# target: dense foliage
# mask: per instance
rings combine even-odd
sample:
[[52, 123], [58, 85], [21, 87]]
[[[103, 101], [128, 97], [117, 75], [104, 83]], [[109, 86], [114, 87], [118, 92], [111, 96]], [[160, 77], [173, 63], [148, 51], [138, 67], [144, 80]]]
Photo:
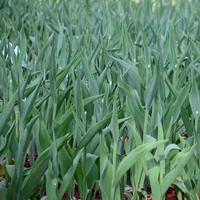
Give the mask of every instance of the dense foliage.
[[78, 191], [81, 200], [94, 199], [97, 193], [103, 200], [140, 199], [152, 196], [153, 200], [162, 200], [170, 187], [174, 188], [179, 199], [183, 197], [193, 200], [199, 199], [200, 189], [200, 6], [200, 0], [142, 0], [138, 2], [126, 0], [26, 0], [0, 0], [0, 166], [0, 199], [16, 200], [39, 199], [46, 196], [48, 200], [55, 200], [65, 198], [71, 199]]

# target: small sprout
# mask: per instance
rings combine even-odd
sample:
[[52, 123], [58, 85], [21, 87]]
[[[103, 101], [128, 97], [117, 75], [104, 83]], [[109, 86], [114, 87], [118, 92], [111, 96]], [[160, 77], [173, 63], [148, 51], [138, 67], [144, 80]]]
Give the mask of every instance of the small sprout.
[[26, 101], [26, 96], [24, 99], [21, 100], [24, 102]]
[[53, 183], [54, 186], [57, 186], [57, 184], [55, 180]]
[[122, 17], [123, 17], [123, 13], [121, 12], [119, 12], [119, 16]]
[[[15, 55], [17, 56], [20, 52], [19, 46], [16, 46], [14, 50]], [[12, 48], [13, 44], [11, 43], [9, 43]]]
[[112, 84], [111, 80], [109, 83], [110, 87]]
[[147, 67], [150, 68], [151, 67], [149, 63]]
[[200, 113], [196, 110], [195, 114], [198, 115]]

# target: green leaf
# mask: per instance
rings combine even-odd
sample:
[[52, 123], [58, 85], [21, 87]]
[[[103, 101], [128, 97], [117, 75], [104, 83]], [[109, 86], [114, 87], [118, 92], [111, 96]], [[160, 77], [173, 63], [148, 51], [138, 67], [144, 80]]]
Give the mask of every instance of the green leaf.
[[170, 170], [170, 171], [164, 178], [162, 183], [161, 184], [161, 194], [163, 197], [165, 193], [170, 186], [176, 178], [177, 177], [181, 174], [182, 171], [185, 166], [191, 158], [194, 153], [195, 145], [187, 152], [181, 152], [178, 154], [177, 155], [176, 164], [174, 168]]
[[193, 116], [196, 118], [196, 117], [199, 118], [200, 114], [200, 94], [198, 89], [197, 84], [195, 80], [193, 80], [191, 90], [189, 96], [190, 105], [192, 109]]
[[158, 86], [158, 77], [157, 77], [158, 75], [156, 71], [154, 71], [153, 77], [151, 81], [148, 86], [147, 91], [147, 93], [145, 99], [145, 104], [147, 109], [149, 110], [151, 106], [152, 102], [157, 90]]
[[116, 171], [117, 177], [115, 179], [115, 185], [119, 183], [120, 180], [125, 174], [135, 163], [141, 159], [143, 155], [147, 153], [153, 149], [164, 143], [166, 141], [158, 141], [150, 144], [145, 144], [141, 145], [138, 147], [129, 152], [127, 156], [121, 161], [117, 169], [117, 173]]
[[[22, 186], [22, 190], [24, 198], [27, 199], [31, 195], [33, 191], [40, 181], [44, 174], [47, 169], [49, 160], [50, 158], [50, 153], [51, 145], [50, 147], [46, 149], [46, 150], [42, 152], [34, 163], [29, 174], [25, 179]], [[58, 144], [57, 148], [59, 149], [63, 146], [65, 141], [68, 139], [69, 139], [69, 134], [58, 139]]]
[[7, 104], [6, 104], [0, 116], [0, 135], [1, 135], [4, 128], [8, 123], [9, 118], [13, 113], [14, 106], [16, 102], [16, 92]]
[[112, 115], [110, 114], [108, 115], [102, 120], [98, 122], [89, 128], [86, 134], [81, 140], [81, 141], [78, 146], [76, 150], [76, 152], [83, 148], [84, 146], [85, 148], [88, 144], [93, 138], [97, 133], [97, 132], [101, 130], [110, 122]]
[[53, 163], [49, 162], [48, 168], [46, 176], [47, 178], [46, 191], [47, 195], [47, 199], [52, 200], [56, 200], [58, 199], [56, 193], [57, 195], [57, 181], [54, 175], [52, 168], [52, 164]]
[[42, 78], [40, 76], [37, 82], [37, 85], [35, 89], [26, 100], [25, 98], [23, 104], [22, 102], [21, 112], [21, 116], [24, 121], [28, 116], [29, 116], [31, 111], [33, 108], [34, 103], [36, 99], [36, 97], [39, 91], [41, 82], [42, 82]]
[[58, 199], [61, 199], [66, 191], [67, 191], [68, 187], [72, 184], [72, 182], [74, 175], [75, 172], [79, 161], [82, 153], [82, 151], [79, 151], [76, 155], [73, 161], [73, 163], [69, 170], [68, 171], [63, 178], [63, 180], [62, 184], [59, 189], [58, 192]]

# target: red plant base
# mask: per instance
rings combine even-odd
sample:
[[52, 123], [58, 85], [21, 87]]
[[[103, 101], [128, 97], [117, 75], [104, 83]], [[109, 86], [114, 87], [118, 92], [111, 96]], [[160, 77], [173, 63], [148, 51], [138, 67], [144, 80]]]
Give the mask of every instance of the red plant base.
[[[174, 186], [171, 186], [166, 193], [165, 198], [165, 200], [178, 200], [178, 198], [176, 190]], [[148, 187], [148, 195], [147, 199], [149, 200], [153, 200], [151, 194], [151, 189], [152, 188]], [[80, 200], [80, 193], [76, 190], [74, 193], [74, 197], [78, 200]], [[101, 196], [98, 193], [95, 198], [95, 200], [102, 200]], [[62, 199], [63, 200], [68, 200], [67, 196], [65, 194]], [[182, 194], [182, 200], [184, 200], [184, 194]], [[123, 198], [122, 200], [127, 200], [127, 198]]]
[[175, 188], [174, 187], [170, 187], [166, 193], [165, 200], [178, 200], [177, 194]]
[[[174, 186], [170, 186], [165, 195], [165, 200], [178, 200], [178, 198], [176, 190]], [[148, 198], [146, 199], [150, 200], [154, 200], [152, 198], [151, 192], [151, 188], [149, 185], [147, 188]], [[182, 194], [182, 200], [184, 200], [184, 194]]]

